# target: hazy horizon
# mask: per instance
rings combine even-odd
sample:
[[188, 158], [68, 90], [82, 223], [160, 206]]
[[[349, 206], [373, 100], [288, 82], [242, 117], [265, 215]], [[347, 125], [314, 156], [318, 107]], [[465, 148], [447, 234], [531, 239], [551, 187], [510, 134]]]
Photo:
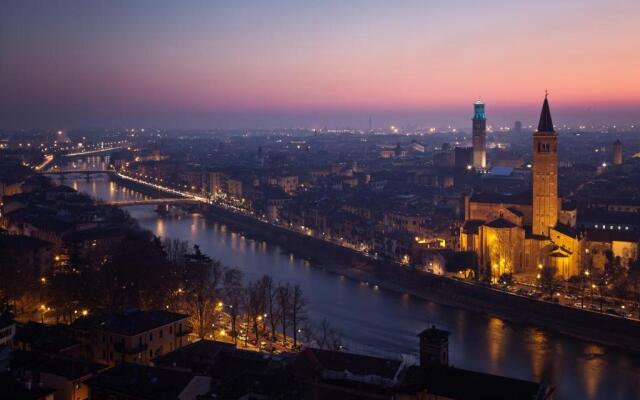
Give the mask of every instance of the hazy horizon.
[[532, 4], [488, 0], [479, 5], [466, 2], [302, 1], [184, 2], [148, 1], [129, 2], [37, 1], [7, 1], [0, 16], [0, 47], [4, 53], [0, 68], [0, 128], [155, 127], [193, 129], [230, 128], [346, 127], [367, 128], [370, 114], [375, 128], [407, 125], [468, 127], [472, 113], [472, 103], [479, 97], [486, 101], [489, 124], [512, 126], [515, 120], [535, 125], [544, 93], [548, 88], [556, 125], [637, 124], [640, 120], [640, 53], [639, 3], [635, 1], [573, 0], [558, 2], [542, 0]]

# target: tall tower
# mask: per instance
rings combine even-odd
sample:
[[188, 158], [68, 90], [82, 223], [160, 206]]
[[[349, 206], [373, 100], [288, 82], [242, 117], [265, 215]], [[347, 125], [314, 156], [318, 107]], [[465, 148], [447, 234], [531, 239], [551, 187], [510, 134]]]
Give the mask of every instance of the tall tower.
[[419, 334], [420, 350], [420, 367], [437, 366], [447, 366], [449, 363], [449, 357], [448, 340], [450, 332], [438, 329], [433, 324], [432, 327], [425, 330]]
[[622, 145], [619, 139], [614, 142], [613, 149], [613, 164], [616, 165], [620, 165], [623, 163], [622, 146]]
[[516, 133], [518, 134], [522, 132], [522, 122], [518, 120], [514, 122], [514, 133]]
[[533, 133], [533, 166], [532, 170], [533, 190], [533, 210], [532, 233], [538, 235], [549, 236], [549, 227], [555, 227], [557, 220], [559, 203], [558, 199], [557, 154], [557, 136], [553, 125], [547, 96], [545, 96], [537, 132]]
[[472, 136], [473, 150], [473, 166], [477, 169], [486, 169], [486, 117], [483, 101], [477, 100], [474, 105], [473, 130]]

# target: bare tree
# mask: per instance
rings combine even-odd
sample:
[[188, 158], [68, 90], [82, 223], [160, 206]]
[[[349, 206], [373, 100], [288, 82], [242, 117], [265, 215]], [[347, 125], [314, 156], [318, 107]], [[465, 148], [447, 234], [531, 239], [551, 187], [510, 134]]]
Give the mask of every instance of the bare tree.
[[314, 345], [321, 349], [337, 351], [342, 349], [342, 341], [341, 334], [331, 326], [327, 319], [325, 317], [318, 326], [311, 324], [307, 325], [306, 331], [308, 331], [306, 337], [310, 340], [314, 342]]
[[182, 265], [189, 251], [188, 242], [178, 239], [168, 239], [168, 238], [163, 241], [162, 246], [166, 255], [167, 260], [177, 266]]
[[225, 271], [224, 282], [224, 300], [227, 307], [231, 322], [231, 331], [230, 333], [234, 340], [234, 343], [237, 343], [237, 320], [241, 313], [242, 301], [244, 297], [244, 290], [242, 286], [242, 272], [237, 268], [232, 268]]
[[263, 321], [265, 312], [265, 291], [264, 280], [262, 279], [256, 282], [252, 282], [247, 286], [245, 296], [245, 311], [247, 315], [247, 322], [251, 324], [257, 345], [260, 349], [260, 339], [261, 335], [260, 322]]
[[277, 325], [279, 321], [280, 317], [278, 310], [278, 292], [277, 288], [274, 284], [272, 278], [269, 276], [265, 275], [262, 279], [264, 287], [265, 301], [265, 307], [267, 314], [267, 318], [269, 322], [271, 333], [271, 342], [272, 344], [276, 342], [276, 335]]
[[284, 285], [278, 285], [276, 290], [277, 294], [276, 295], [282, 329], [283, 339], [283, 345], [287, 345], [287, 329], [289, 325], [289, 313], [291, 301], [291, 295], [292, 291], [290, 286], [288, 283]]
[[293, 330], [293, 346], [295, 349], [298, 345], [298, 335], [299, 327], [306, 318], [306, 308], [307, 302], [303, 295], [303, 292], [299, 285], [296, 284], [293, 288], [291, 295], [291, 305], [290, 309], [291, 315], [291, 322]]

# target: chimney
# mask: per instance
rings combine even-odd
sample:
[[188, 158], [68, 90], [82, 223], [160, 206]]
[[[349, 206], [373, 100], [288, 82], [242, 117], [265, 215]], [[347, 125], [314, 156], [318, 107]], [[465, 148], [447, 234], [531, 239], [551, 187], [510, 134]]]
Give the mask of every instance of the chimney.
[[439, 329], [434, 325], [418, 335], [420, 342], [420, 366], [423, 367], [438, 365], [445, 366], [449, 366], [449, 356], [448, 339], [450, 332]]

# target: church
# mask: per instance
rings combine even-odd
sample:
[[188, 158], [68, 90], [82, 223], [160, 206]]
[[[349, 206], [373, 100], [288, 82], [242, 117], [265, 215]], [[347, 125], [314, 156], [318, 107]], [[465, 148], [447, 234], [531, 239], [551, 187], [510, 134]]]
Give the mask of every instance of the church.
[[541, 268], [546, 266], [555, 268], [558, 277], [565, 279], [580, 273], [581, 257], [584, 240], [576, 229], [576, 210], [562, 210], [562, 202], [558, 195], [558, 161], [557, 157], [558, 139], [553, 124], [548, 100], [545, 96], [537, 131], [533, 135], [532, 192], [511, 196], [489, 193], [476, 193], [465, 198], [465, 220], [460, 232], [460, 246], [462, 251], [474, 251], [478, 256], [478, 262], [481, 268], [490, 268], [492, 280], [496, 280], [501, 274], [508, 273], [536, 276]]

